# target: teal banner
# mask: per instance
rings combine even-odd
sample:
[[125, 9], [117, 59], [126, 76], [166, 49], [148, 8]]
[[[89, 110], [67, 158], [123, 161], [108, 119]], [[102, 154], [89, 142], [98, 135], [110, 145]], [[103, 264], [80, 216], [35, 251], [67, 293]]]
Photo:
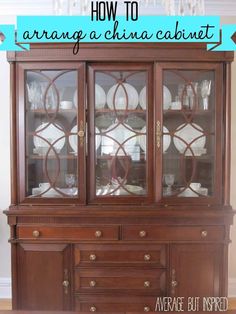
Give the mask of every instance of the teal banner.
[[207, 49], [216, 51], [229, 50], [236, 51], [236, 45], [232, 37], [236, 32], [236, 24], [232, 25], [223, 25], [220, 29], [220, 17], [216, 16], [140, 16], [135, 21], [127, 19], [125, 16], [114, 16], [114, 18], [99, 20], [94, 20], [89, 16], [19, 16], [17, 19], [17, 26], [11, 25], [0, 25], [0, 50], [14, 50], [16, 51], [29, 49], [29, 43], [42, 43], [53, 42], [57, 43], [70, 42], [75, 43], [73, 52], [76, 54], [79, 50], [79, 43], [85, 43], [118, 42], [122, 43], [129, 42], [177, 42], [181, 43], [188, 42], [196, 42], [207, 43]]

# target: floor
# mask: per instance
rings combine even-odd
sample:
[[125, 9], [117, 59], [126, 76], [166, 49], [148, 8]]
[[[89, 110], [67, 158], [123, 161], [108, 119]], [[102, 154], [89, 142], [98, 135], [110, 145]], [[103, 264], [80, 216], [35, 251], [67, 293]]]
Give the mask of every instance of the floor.
[[[11, 300], [9, 299], [0, 299], [0, 310], [10, 310], [11, 308]], [[229, 300], [229, 309], [236, 309], [236, 298], [232, 298], [230, 299]]]

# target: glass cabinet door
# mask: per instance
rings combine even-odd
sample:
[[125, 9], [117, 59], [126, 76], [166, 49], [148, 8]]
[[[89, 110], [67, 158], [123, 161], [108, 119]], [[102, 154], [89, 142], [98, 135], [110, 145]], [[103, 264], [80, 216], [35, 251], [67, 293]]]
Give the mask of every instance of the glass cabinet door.
[[221, 149], [221, 140], [218, 141], [218, 136], [221, 132], [221, 123], [220, 119], [217, 115], [221, 102], [217, 92], [220, 92], [221, 86], [219, 79], [218, 80], [219, 67], [209, 66], [199, 66], [195, 68], [190, 66], [185, 69], [164, 69], [162, 73], [163, 75], [162, 98], [163, 120], [163, 139], [162, 151], [163, 155], [162, 178], [162, 196], [165, 198], [175, 198], [178, 202], [187, 197], [194, 198], [199, 202], [209, 202], [214, 197], [218, 198], [220, 179], [221, 181], [221, 164], [218, 153]]
[[[25, 195], [28, 199], [65, 198], [82, 198], [80, 186], [83, 179], [83, 173], [79, 167], [80, 162], [84, 147], [84, 124], [82, 94], [84, 90], [80, 90], [80, 74], [78, 69], [69, 69], [39, 70], [29, 69], [24, 71], [24, 97], [25, 119]], [[77, 137], [79, 133], [82, 137]]]
[[150, 195], [150, 188], [151, 176], [148, 176], [148, 162], [151, 155], [151, 150], [148, 150], [148, 129], [151, 124], [151, 119], [147, 117], [152, 106], [150, 99], [150, 68], [146, 66], [137, 68], [126, 66], [120, 67], [113, 66], [109, 67], [94, 67], [90, 69], [90, 96], [89, 100], [90, 108], [91, 147], [90, 151], [92, 172], [91, 177], [90, 187], [93, 197], [114, 201], [118, 198], [128, 202], [135, 199], [146, 198]]

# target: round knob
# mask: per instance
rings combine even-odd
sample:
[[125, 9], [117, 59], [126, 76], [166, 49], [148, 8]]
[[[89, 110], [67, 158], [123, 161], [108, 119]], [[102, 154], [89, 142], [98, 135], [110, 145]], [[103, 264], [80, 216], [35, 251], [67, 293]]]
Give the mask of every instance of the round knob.
[[178, 282], [174, 280], [171, 282], [171, 285], [174, 289], [178, 284]]
[[90, 312], [96, 312], [96, 310], [97, 310], [95, 306], [91, 306], [90, 308]]
[[151, 285], [150, 281], [145, 281], [144, 283], [144, 287], [147, 288], [149, 288]]
[[62, 284], [65, 288], [69, 287], [69, 281], [68, 280], [64, 280]]
[[95, 232], [95, 237], [100, 238], [102, 236], [102, 232], [99, 230]]
[[89, 258], [91, 261], [95, 261], [96, 259], [96, 255], [94, 254], [90, 254]]
[[78, 133], [79, 138], [80, 137], [84, 137], [85, 136], [85, 132], [82, 130], [81, 129]]
[[145, 254], [144, 257], [145, 262], [146, 261], [150, 261], [151, 259], [151, 255], [149, 254]]
[[201, 231], [201, 236], [202, 238], [206, 238], [208, 234], [209, 233], [205, 230]]
[[149, 312], [150, 311], [150, 307], [148, 306], [144, 306], [144, 312]]
[[32, 234], [34, 236], [32, 237], [38, 238], [40, 236], [40, 232], [38, 230], [34, 230]]
[[95, 287], [96, 285], [96, 281], [92, 281], [94, 280], [90, 281], [89, 285], [91, 286], [89, 287]]
[[146, 231], [143, 230], [139, 232], [139, 236], [143, 238], [144, 236], [145, 238], [147, 234]]

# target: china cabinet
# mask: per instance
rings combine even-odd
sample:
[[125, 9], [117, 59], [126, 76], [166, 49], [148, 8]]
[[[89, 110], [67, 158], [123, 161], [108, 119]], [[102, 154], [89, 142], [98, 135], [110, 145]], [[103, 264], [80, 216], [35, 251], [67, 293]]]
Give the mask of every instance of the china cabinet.
[[196, 44], [98, 44], [82, 44], [78, 54], [73, 56], [72, 45], [34, 45], [29, 52], [8, 52], [11, 71], [12, 192], [11, 205], [6, 212], [11, 230], [13, 293], [13, 309], [34, 310], [63, 310], [115, 312], [123, 311], [144, 312], [154, 311], [157, 297], [172, 296], [227, 296], [227, 272], [229, 233], [234, 213], [229, 203], [230, 149], [230, 64], [234, 58], [231, 52], [209, 52], [204, 46]]

